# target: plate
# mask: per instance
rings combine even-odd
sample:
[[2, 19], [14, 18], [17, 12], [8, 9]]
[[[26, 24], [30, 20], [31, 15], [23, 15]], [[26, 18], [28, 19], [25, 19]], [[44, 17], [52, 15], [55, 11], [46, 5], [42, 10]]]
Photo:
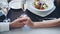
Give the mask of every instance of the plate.
[[48, 12], [40, 13], [39, 11], [38, 13], [33, 11], [29, 8], [27, 9], [29, 10], [33, 13], [39, 16], [44, 17], [49, 15], [50, 14], [54, 11], [56, 7], [55, 6]]
[[[43, 11], [45, 12], [37, 10], [34, 8], [33, 9], [32, 2], [33, 2], [35, 1], [31, 1], [29, 2], [28, 0], [27, 5], [27, 9], [31, 11], [33, 13], [39, 16], [44, 17], [50, 14], [54, 11], [56, 7], [53, 5], [53, 7], [51, 7], [51, 9], [47, 11]], [[53, 2], [52, 1], [52, 3], [53, 3]]]
[[14, 9], [18, 9], [22, 8], [22, 2], [16, 1], [12, 1], [9, 3], [9, 7]]

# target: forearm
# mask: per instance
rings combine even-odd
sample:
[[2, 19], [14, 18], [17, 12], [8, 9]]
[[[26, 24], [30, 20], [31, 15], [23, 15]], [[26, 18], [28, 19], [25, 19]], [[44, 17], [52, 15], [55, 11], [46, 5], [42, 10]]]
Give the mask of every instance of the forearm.
[[44, 27], [51, 27], [60, 26], [60, 19], [55, 19], [57, 20], [52, 20], [40, 22], [34, 22], [33, 26], [31, 27], [35, 28]]
[[9, 27], [10, 30], [13, 28], [10, 22]]

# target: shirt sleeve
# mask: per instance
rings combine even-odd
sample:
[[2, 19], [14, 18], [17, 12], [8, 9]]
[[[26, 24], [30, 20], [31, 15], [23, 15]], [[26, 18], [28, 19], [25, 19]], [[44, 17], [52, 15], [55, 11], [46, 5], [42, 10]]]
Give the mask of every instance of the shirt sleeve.
[[0, 32], [9, 31], [9, 23], [0, 23]]

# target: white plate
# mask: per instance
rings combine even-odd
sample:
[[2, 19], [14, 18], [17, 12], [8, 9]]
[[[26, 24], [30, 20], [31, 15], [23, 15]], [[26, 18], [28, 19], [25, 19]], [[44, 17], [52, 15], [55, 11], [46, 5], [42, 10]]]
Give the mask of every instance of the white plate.
[[12, 1], [9, 3], [9, 7], [14, 9], [18, 9], [22, 8], [22, 2], [16, 1]]
[[[53, 5], [53, 7], [51, 7], [51, 9], [47, 11], [43, 11], [45, 12], [37, 10], [33, 8], [31, 3], [35, 1], [31, 1], [29, 2], [28, 0], [27, 5], [27, 9], [31, 11], [33, 13], [39, 16], [44, 17], [50, 14], [54, 11], [56, 7]], [[52, 3], [53, 3], [53, 2], [52, 1]]]
[[50, 14], [54, 11], [56, 7], [54, 6], [48, 13], [48, 11], [43, 13], [37, 12], [35, 12], [29, 8], [27, 9], [29, 10], [33, 13], [39, 16], [44, 17]]

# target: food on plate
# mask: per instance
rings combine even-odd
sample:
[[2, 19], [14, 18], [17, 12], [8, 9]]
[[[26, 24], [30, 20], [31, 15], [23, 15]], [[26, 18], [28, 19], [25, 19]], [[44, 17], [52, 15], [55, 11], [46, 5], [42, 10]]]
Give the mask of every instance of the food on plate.
[[34, 5], [34, 7], [40, 10], [43, 10], [48, 8], [48, 5], [46, 3], [42, 3], [38, 0], [35, 0]]

